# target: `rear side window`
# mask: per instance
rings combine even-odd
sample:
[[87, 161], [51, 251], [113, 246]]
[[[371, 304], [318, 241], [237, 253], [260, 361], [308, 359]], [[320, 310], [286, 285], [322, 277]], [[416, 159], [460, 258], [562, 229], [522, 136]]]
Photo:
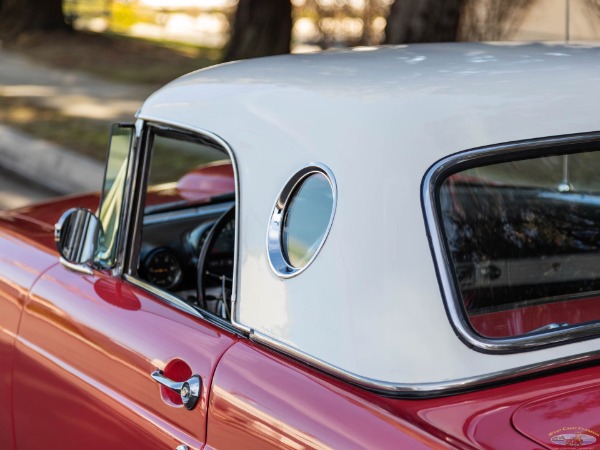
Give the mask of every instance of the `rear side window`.
[[437, 206], [443, 241], [460, 308], [472, 330], [483, 338], [498, 339], [537, 335], [600, 321], [600, 152], [587, 151], [578, 153], [560, 154], [472, 166], [445, 175], [437, 189]]

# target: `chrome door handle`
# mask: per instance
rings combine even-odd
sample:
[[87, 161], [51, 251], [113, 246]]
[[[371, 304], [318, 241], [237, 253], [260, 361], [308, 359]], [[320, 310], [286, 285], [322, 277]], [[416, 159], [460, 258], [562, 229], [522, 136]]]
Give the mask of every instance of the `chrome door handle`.
[[201, 385], [201, 380], [198, 375], [194, 375], [187, 380], [188, 381], [180, 382], [172, 381], [164, 375], [162, 371], [156, 370], [151, 375], [152, 378], [160, 384], [173, 391], [180, 394], [183, 405], [189, 410], [193, 409], [197, 403], [199, 398]]

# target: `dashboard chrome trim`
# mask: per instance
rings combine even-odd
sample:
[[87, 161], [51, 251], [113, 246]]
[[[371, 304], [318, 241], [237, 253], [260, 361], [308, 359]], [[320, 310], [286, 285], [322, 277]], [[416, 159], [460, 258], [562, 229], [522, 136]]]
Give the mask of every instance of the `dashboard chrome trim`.
[[194, 218], [197, 218], [201, 210], [203, 215], [212, 215], [210, 214], [220, 215], [229, 210], [235, 203], [233, 200], [229, 202], [225, 202], [214, 205], [207, 205], [200, 207], [196, 207], [180, 211], [153, 213], [144, 217], [144, 225], [158, 225], [173, 220], [182, 220]]

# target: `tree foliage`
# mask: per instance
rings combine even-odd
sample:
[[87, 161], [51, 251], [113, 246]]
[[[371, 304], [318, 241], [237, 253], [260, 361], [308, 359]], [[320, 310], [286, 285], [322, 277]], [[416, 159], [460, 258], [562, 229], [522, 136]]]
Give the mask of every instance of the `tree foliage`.
[[[429, 42], [495, 40], [507, 39], [517, 30], [527, 12], [537, 0], [397, 0], [365, 0], [360, 7], [349, 1], [329, 2], [318, 0], [305, 0], [297, 5], [296, 16], [310, 17], [314, 22], [318, 31], [318, 45], [323, 48], [341, 44], [340, 40], [347, 45], [368, 45], [377, 44], [379, 39], [373, 27], [376, 17], [385, 16], [388, 10], [384, 44], [395, 44]], [[233, 32], [225, 60], [231, 60], [285, 53], [289, 52], [292, 26], [292, 8], [290, 0], [240, 0], [235, 16]], [[348, 35], [348, 29], [339, 34], [337, 27], [349, 21], [360, 24], [357, 33]], [[586, 2], [600, 4], [600, 0], [585, 0]]]
[[45, 31], [66, 30], [70, 27], [65, 23], [62, 7], [62, 0], [0, 0], [0, 35], [3, 39], [10, 40], [14, 40], [24, 33], [31, 32]]
[[[341, 45], [347, 46], [368, 45], [376, 45], [381, 43], [382, 34], [379, 25], [375, 26], [376, 19], [387, 17], [392, 0], [362, 0], [362, 2], [345, 1], [335, 2], [327, 2], [320, 0], [303, 0], [301, 4], [296, 3], [295, 10], [295, 17], [308, 18], [315, 24], [317, 32], [312, 38], [310, 44], [319, 46], [324, 49]], [[361, 24], [354, 27], [350, 33], [348, 29], [348, 20], [354, 25]], [[345, 24], [347, 29], [342, 30]]]

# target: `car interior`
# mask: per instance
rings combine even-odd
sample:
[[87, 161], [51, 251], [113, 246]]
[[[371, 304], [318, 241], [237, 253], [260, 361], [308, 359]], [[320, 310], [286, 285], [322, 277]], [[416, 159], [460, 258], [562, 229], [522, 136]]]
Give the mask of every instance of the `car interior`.
[[235, 178], [230, 158], [226, 150], [212, 139], [164, 130], [152, 130], [149, 134], [147, 144], [150, 148], [149, 175], [147, 183], [137, 271], [138, 278], [151, 285], [178, 297], [193, 307], [226, 320], [230, 320], [235, 241]]
[[452, 174], [444, 181], [439, 192], [439, 202], [447, 249], [452, 260], [455, 280], [460, 293], [462, 306], [475, 330], [486, 337], [500, 338], [540, 332], [582, 323], [600, 320], [600, 308], [596, 307], [600, 292], [600, 275], [598, 251], [600, 247], [600, 232], [596, 225], [600, 220], [600, 189], [594, 169], [600, 156], [597, 152], [585, 152], [484, 165]]

